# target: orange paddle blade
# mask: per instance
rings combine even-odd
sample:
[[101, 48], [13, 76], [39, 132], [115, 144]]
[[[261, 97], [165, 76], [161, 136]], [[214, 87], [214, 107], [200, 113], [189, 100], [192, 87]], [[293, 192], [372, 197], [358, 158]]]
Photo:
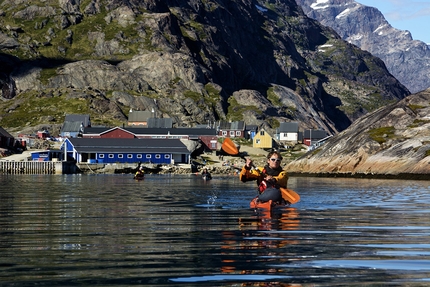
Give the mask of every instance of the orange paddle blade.
[[293, 190], [284, 188], [280, 188], [280, 190], [282, 194], [282, 198], [287, 201], [291, 203], [292, 204], [294, 204], [300, 201], [300, 196]]
[[221, 149], [225, 152], [230, 155], [237, 155], [239, 152], [237, 147], [230, 138], [225, 138], [221, 147]]

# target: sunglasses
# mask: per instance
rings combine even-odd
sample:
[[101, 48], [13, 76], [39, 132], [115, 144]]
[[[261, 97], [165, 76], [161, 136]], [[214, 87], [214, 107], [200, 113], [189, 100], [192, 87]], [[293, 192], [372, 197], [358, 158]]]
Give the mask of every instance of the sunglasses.
[[275, 162], [279, 162], [282, 160], [280, 159], [275, 158], [271, 158], [269, 159], [273, 162], [277, 161]]

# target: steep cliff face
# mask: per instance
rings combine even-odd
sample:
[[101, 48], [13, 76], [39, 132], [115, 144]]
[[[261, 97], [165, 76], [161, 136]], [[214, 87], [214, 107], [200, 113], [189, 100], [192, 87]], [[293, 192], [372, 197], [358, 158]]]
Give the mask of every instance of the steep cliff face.
[[67, 0], [58, 2], [53, 0], [24, 5], [17, 1], [9, 0], [2, 3], [0, 14], [3, 28], [0, 32], [1, 63], [4, 68], [0, 77], [2, 93], [0, 124], [6, 128], [38, 124], [44, 121], [61, 122], [67, 113], [90, 113], [94, 124], [124, 124], [130, 109], [155, 110], [158, 116], [174, 118], [174, 126], [188, 126], [221, 120], [240, 120], [274, 129], [283, 121], [299, 121], [302, 128], [322, 128], [334, 134], [348, 127], [352, 122], [370, 111], [407, 96], [410, 92], [387, 71], [382, 61], [340, 39], [337, 34], [305, 16], [293, 0], [262, 2], [244, 0], [230, 1], [127, 1], [109, 0], [78, 2]]
[[382, 59], [390, 72], [395, 77], [413, 93], [421, 91], [430, 87], [430, 47], [425, 43], [418, 40], [413, 40], [411, 33], [393, 28], [386, 20], [380, 11], [375, 8], [362, 5], [353, 0], [331, 0], [322, 2], [315, 0], [297, 0], [297, 2], [308, 16], [319, 21], [322, 24], [332, 28], [345, 40], [365, 50]]
[[426, 175], [430, 174], [430, 88], [428, 90], [412, 95], [396, 103], [367, 114], [355, 122], [347, 129], [338, 134], [317, 150], [312, 151], [301, 158], [287, 165], [286, 169], [293, 173], [329, 174], [388, 175], [411, 174], [421, 174]]

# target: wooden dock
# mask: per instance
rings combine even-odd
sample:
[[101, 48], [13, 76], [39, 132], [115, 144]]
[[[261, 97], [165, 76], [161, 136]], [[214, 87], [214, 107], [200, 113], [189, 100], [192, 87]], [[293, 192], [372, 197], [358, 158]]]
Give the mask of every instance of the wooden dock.
[[64, 162], [42, 161], [0, 161], [0, 174], [62, 174], [77, 173], [77, 168], [75, 163], [71, 162]]

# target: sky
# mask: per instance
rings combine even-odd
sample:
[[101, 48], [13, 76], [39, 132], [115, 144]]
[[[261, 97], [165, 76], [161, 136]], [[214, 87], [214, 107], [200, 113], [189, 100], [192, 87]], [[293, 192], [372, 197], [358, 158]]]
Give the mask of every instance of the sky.
[[430, 0], [354, 0], [357, 2], [364, 5], [377, 8], [383, 14], [385, 18], [391, 25], [393, 27], [400, 30], [409, 30], [414, 40], [419, 40], [424, 42], [430, 44]]

